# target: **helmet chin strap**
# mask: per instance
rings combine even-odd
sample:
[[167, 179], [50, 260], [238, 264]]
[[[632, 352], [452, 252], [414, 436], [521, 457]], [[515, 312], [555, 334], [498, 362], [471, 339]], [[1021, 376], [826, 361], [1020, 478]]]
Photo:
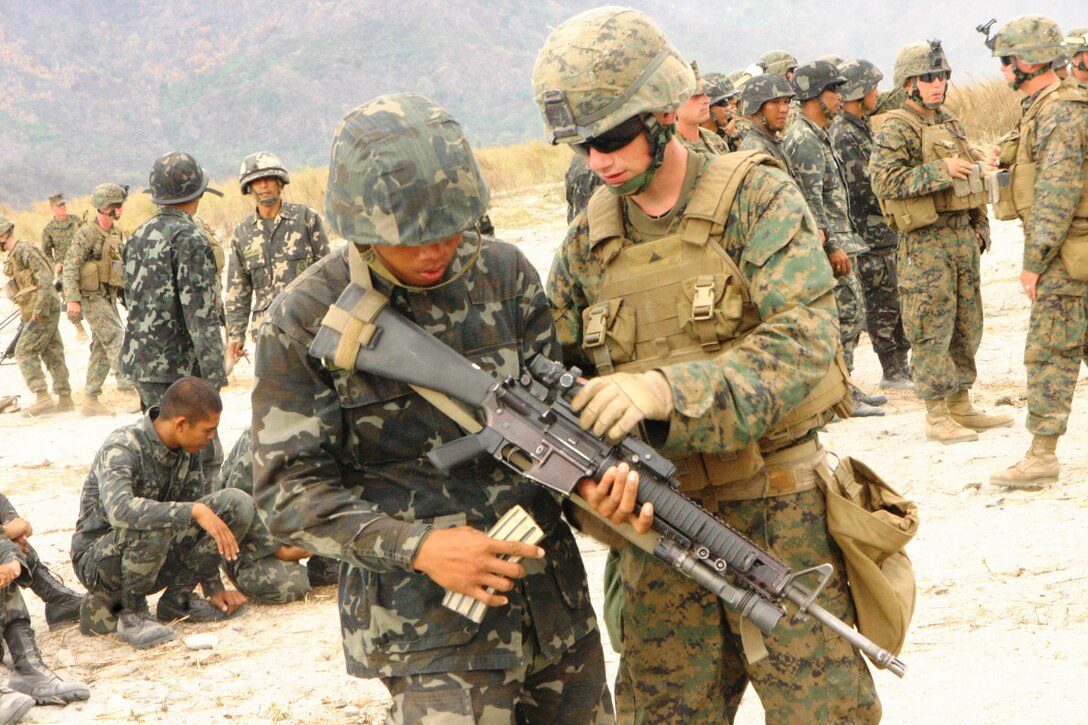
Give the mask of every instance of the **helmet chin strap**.
[[824, 113], [828, 121], [833, 120], [837, 115], [837, 113], [833, 113], [818, 95], [815, 99], [820, 107]]
[[652, 182], [657, 170], [664, 161], [665, 153], [668, 143], [675, 133], [675, 123], [664, 125], [659, 123], [656, 117], [652, 113], [643, 115], [643, 123], [650, 145], [650, 151], [652, 158], [650, 166], [644, 171], [618, 186], [604, 184], [609, 191], [619, 196], [628, 196], [640, 194], [646, 190]]
[[917, 77], [911, 78], [911, 91], [907, 98], [930, 110], [937, 110], [943, 105], [947, 92], [947, 84], [939, 101], [933, 102], [928, 102], [924, 101], [918, 88]]
[[270, 197], [266, 199], [258, 199], [258, 203], [263, 206], [272, 206], [280, 200], [281, 196], [279, 193], [274, 196]]
[[770, 122], [761, 110], [759, 114], [759, 119], [762, 124], [766, 129], [768, 131], [775, 134], [779, 133], [784, 129], [782, 128], [776, 127], [772, 124]]
[[[1026, 82], [1047, 72], [1051, 68], [1050, 64], [1044, 64], [1039, 68], [1034, 71], [1026, 72], [1021, 70], [1018, 63], [1014, 62], [1011, 67], [1015, 78], [1007, 84], [1014, 90], [1017, 90]], [[1017, 57], [1013, 60], [1019, 60]]]

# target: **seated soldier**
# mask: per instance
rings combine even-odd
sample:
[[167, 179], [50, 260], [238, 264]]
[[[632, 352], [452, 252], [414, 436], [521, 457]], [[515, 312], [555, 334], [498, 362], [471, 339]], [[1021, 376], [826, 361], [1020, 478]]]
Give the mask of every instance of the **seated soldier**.
[[29, 614], [17, 583], [24, 586], [29, 585], [31, 576], [26, 555], [20, 545], [7, 537], [0, 537], [0, 621], [2, 636], [12, 660], [13, 675], [6, 686], [0, 685], [0, 723], [18, 722], [34, 704], [50, 704], [65, 705], [74, 701], [89, 699], [90, 691], [84, 683], [65, 683], [43, 663], [30, 622]]
[[[312, 581], [307, 574], [307, 568], [297, 562], [310, 556], [311, 563], [316, 557], [300, 547], [283, 544], [274, 538], [260, 517], [256, 516], [249, 532], [241, 543], [238, 559], [227, 563], [226, 570], [234, 585], [248, 597], [267, 604], [281, 604], [302, 599], [310, 589]], [[238, 489], [252, 496], [253, 488], [253, 459], [250, 427], [247, 426], [227, 456], [212, 488], [217, 491], [230, 488]]]
[[28, 580], [18, 582], [30, 588], [45, 604], [45, 614], [48, 628], [52, 630], [78, 621], [80, 607], [84, 595], [69, 588], [44, 565], [34, 547], [30, 545], [28, 539], [34, 532], [30, 522], [20, 517], [17, 511], [4, 494], [0, 492], [0, 523], [3, 527], [3, 534], [20, 548], [26, 559], [25, 567], [29, 575]]
[[[167, 622], [185, 617], [191, 622], [210, 622], [231, 616], [248, 600], [241, 592], [225, 590], [218, 574], [221, 562], [237, 560], [240, 540], [248, 533], [254, 514], [252, 497], [236, 489], [207, 493], [199, 453], [214, 437], [223, 407], [220, 395], [208, 381], [186, 376], [172, 384], [163, 396], [161, 406], [150, 408], [140, 421], [115, 430], [104, 442], [85, 481], [71, 550], [75, 572], [88, 591], [80, 613], [80, 631], [86, 635], [116, 632], [119, 638], [140, 650], [175, 639], [172, 628], [155, 622], [149, 612], [146, 597], [165, 588], [155, 610], [159, 621]], [[196, 596], [193, 589], [200, 583], [207, 598]]]

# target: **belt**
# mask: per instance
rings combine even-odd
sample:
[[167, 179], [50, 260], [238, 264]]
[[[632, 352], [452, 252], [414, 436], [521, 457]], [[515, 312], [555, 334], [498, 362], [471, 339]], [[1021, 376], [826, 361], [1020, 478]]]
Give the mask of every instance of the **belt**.
[[815, 438], [800, 444], [764, 455], [764, 465], [753, 475], [748, 478], [728, 483], [712, 483], [694, 496], [709, 508], [718, 501], [751, 500], [792, 494], [816, 488], [818, 477], [816, 467], [826, 456], [826, 451]]
[[937, 220], [931, 225], [937, 227], [964, 228], [970, 226], [970, 217], [968, 212], [957, 212], [953, 213], [943, 213], [939, 214]]

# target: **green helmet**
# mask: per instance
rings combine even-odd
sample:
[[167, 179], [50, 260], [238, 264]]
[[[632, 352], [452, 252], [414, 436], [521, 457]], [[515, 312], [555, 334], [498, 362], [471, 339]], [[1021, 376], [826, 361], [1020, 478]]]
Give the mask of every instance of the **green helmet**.
[[791, 83], [798, 100], [803, 101], [816, 98], [826, 89], [834, 89], [843, 84], [847, 81], [839, 72], [836, 66], [827, 60], [816, 60], [799, 66], [795, 69]]
[[993, 39], [992, 48], [992, 56], [997, 57], [1014, 56], [1029, 64], [1051, 63], [1064, 53], [1064, 35], [1056, 23], [1048, 17], [1040, 15], [1024, 15], [1009, 20], [998, 29]]
[[764, 53], [760, 56], [756, 63], [765, 73], [782, 75], [794, 69], [798, 64], [796, 57], [784, 50], [772, 50]]
[[2, 236], [14, 228], [14, 222], [2, 215], [0, 215], [0, 236]]
[[184, 204], [200, 197], [206, 192], [221, 196], [221, 192], [208, 186], [210, 180], [208, 172], [199, 165], [194, 157], [187, 153], [175, 151], [163, 155], [154, 163], [149, 176], [151, 200], [158, 205]]
[[1088, 52], [1088, 26], [1074, 28], [1070, 31], [1065, 39], [1065, 45], [1067, 53], [1072, 57], [1083, 52]]
[[834, 54], [826, 54], [828, 55], [821, 56], [818, 60], [823, 60], [829, 62], [834, 65], [838, 68], [847, 60], [840, 55]]
[[897, 88], [901, 88], [908, 79], [927, 73], [945, 71], [951, 72], [951, 68], [939, 40], [912, 43], [905, 46], [897, 54], [893, 70], [893, 85]]
[[324, 210], [331, 229], [340, 236], [359, 245], [388, 245], [421, 246], [449, 239], [473, 227], [487, 209], [490, 192], [460, 124], [432, 100], [414, 93], [380, 96], [354, 109], [341, 119], [334, 135]]
[[548, 37], [536, 59], [533, 74], [534, 96], [552, 143], [580, 143], [605, 132], [634, 117], [656, 112], [671, 112], [691, 96], [696, 89], [695, 76], [691, 68], [652, 19], [639, 11], [615, 7], [603, 7], [584, 12], [559, 25]]
[[773, 73], [767, 73], [752, 78], [742, 89], [738, 106], [739, 113], [743, 115], [753, 115], [759, 112], [763, 104], [774, 99], [784, 97], [793, 98], [796, 94], [790, 82], [781, 75]]
[[738, 94], [737, 90], [729, 79], [723, 73], [709, 73], [702, 77], [706, 85], [706, 92], [710, 100], [710, 104], [713, 105], [732, 98]]
[[858, 101], [864, 98], [869, 91], [877, 86], [884, 76], [874, 64], [866, 60], [858, 59], [845, 61], [838, 67], [846, 82], [840, 90], [844, 101]]
[[113, 183], [103, 183], [98, 185], [92, 190], [91, 201], [94, 208], [100, 211], [114, 204], [123, 204], [127, 197], [127, 188]]
[[249, 154], [242, 162], [239, 172], [239, 182], [242, 194], [245, 195], [250, 193], [250, 184], [260, 178], [273, 177], [278, 178], [285, 185], [290, 183], [289, 174], [282, 161], [275, 155], [266, 151]]

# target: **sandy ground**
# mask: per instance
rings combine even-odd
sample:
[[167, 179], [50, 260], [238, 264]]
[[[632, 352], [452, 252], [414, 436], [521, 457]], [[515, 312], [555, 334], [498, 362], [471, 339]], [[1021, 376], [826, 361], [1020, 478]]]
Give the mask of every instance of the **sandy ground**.
[[[995, 248], [983, 261], [986, 328], [978, 358], [980, 377], [975, 397], [986, 407], [1013, 413], [1016, 426], [983, 434], [978, 442], [949, 447], [923, 441], [921, 403], [908, 393], [893, 393], [884, 418], [853, 419], [830, 427], [825, 441], [834, 451], [864, 459], [899, 490], [919, 503], [923, 526], [909, 550], [916, 567], [919, 597], [911, 634], [901, 657], [910, 669], [903, 681], [886, 672], [875, 672], [887, 723], [1087, 722], [1088, 690], [1081, 686], [1088, 661], [1088, 561], [1084, 553], [1086, 513], [1085, 392], [1079, 387], [1069, 434], [1058, 447], [1063, 466], [1061, 484], [1041, 492], [1009, 492], [988, 486], [988, 473], [1017, 461], [1027, 446], [1022, 355], [1029, 306], [1017, 287], [1021, 246], [1018, 226], [994, 223]], [[381, 684], [345, 675], [337, 622], [335, 588], [314, 591], [306, 601], [282, 607], [249, 606], [246, 613], [226, 623], [208, 626], [179, 625], [180, 635], [209, 630], [220, 637], [216, 649], [192, 653], [180, 641], [140, 654], [110, 637], [84, 638], [76, 628], [47, 633], [39, 600], [26, 593], [45, 657], [63, 677], [90, 683], [93, 698], [82, 706], [33, 708], [28, 722], [262, 723], [283, 722], [378, 723], [383, 719], [387, 697]], [[19, 414], [0, 416], [0, 488], [36, 527], [32, 542], [55, 571], [74, 583], [67, 556], [82, 482], [95, 452], [108, 431], [135, 419], [125, 414], [89, 419], [72, 412], [33, 421]], [[538, 193], [498, 199], [492, 217], [505, 238], [520, 244], [544, 274], [565, 228], [559, 191], [547, 188]], [[243, 361], [224, 392], [223, 441], [228, 448], [248, 420], [252, 367]], [[61, 323], [78, 404], [88, 353], [66, 321]], [[857, 380], [872, 389], [881, 375], [876, 359], [865, 340], [857, 353]], [[0, 394], [21, 393], [31, 400], [15, 365], [0, 366]], [[584, 547], [594, 595], [598, 596], [603, 550], [588, 540]], [[759, 700], [750, 690], [737, 721], [744, 725], [763, 721]], [[10, 329], [0, 332], [0, 346], [10, 338]], [[102, 400], [111, 403], [112, 379]], [[610, 674], [617, 656], [609, 653]]]

